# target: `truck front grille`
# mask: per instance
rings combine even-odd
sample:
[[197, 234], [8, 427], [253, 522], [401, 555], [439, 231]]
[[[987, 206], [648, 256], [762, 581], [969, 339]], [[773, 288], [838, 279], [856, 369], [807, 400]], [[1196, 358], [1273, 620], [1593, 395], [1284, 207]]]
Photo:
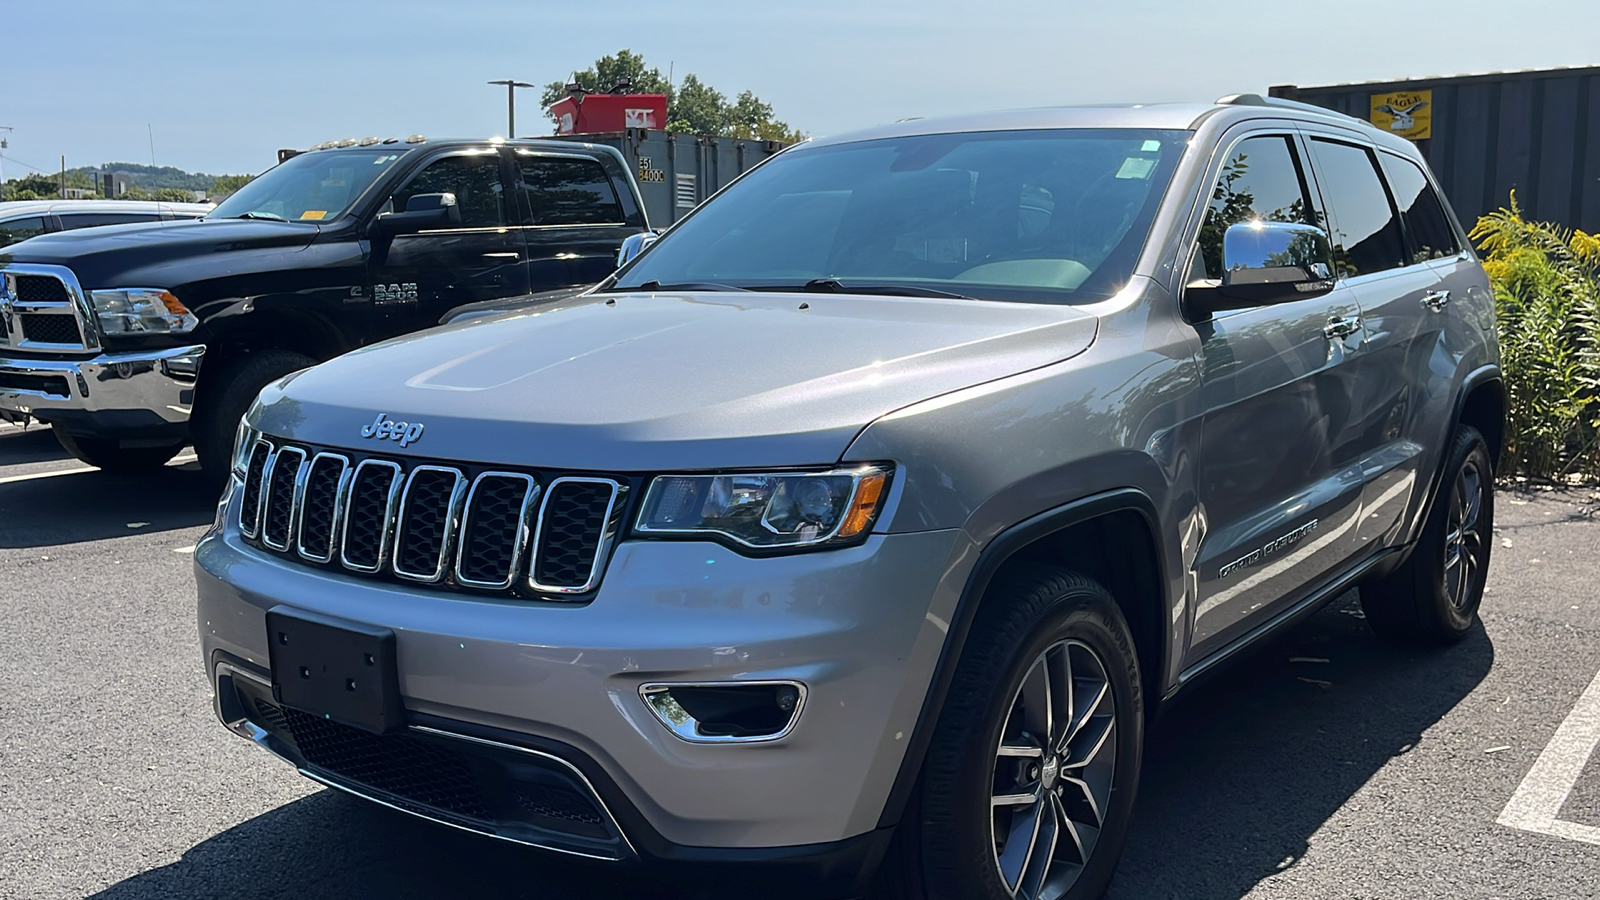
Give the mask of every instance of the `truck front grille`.
[[[73, 277], [68, 270], [53, 266], [35, 266], [36, 271], [22, 271], [27, 264], [14, 264], [0, 274], [0, 306], [14, 314], [0, 317], [0, 346], [51, 351], [68, 351], [90, 349], [68, 282]], [[44, 272], [61, 272], [60, 276]]]
[[239, 529], [252, 544], [302, 562], [456, 590], [469, 589], [545, 597], [579, 595], [595, 590], [622, 517], [629, 486], [625, 479], [516, 472], [370, 457], [357, 462], [343, 453], [261, 440], [252, 448], [241, 498]]

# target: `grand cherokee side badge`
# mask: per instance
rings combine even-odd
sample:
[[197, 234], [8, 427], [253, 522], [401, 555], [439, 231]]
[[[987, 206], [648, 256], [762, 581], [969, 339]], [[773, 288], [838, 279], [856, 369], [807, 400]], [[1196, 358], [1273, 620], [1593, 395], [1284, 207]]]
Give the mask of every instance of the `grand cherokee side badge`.
[[363, 427], [360, 432], [361, 437], [367, 439], [385, 439], [398, 441], [401, 447], [406, 447], [420, 439], [424, 431], [424, 424], [419, 422], [413, 423], [389, 420], [386, 413], [379, 413], [372, 423]]

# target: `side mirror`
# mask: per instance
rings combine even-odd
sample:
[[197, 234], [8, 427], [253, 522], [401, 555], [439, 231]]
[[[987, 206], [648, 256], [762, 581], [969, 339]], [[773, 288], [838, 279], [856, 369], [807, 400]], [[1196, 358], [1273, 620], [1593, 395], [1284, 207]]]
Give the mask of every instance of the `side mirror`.
[[432, 228], [448, 227], [462, 222], [456, 196], [452, 193], [416, 194], [408, 199], [405, 211], [380, 214], [373, 220], [368, 233], [373, 237], [391, 237], [401, 234], [413, 233]]
[[659, 239], [659, 234], [652, 232], [644, 232], [631, 235], [624, 239], [617, 254], [617, 269], [621, 267], [638, 256], [648, 247]]
[[1195, 315], [1204, 316], [1220, 311], [1248, 308], [1322, 296], [1332, 291], [1334, 286], [1331, 242], [1326, 231], [1313, 225], [1255, 220], [1233, 224], [1225, 231], [1222, 248], [1223, 276], [1221, 280], [1200, 280], [1186, 286], [1184, 302]]

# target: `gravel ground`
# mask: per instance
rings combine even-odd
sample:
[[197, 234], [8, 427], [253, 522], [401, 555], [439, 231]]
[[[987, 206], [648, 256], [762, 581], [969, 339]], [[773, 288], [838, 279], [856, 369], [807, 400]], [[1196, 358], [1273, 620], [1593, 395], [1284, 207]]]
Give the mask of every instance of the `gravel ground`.
[[[195, 637], [190, 552], [214, 511], [192, 463], [171, 465], [153, 476], [121, 477], [86, 470], [60, 452], [48, 430], [0, 427], [0, 804], [0, 896], [17, 898], [330, 897], [492, 896], [588, 900], [671, 896], [685, 892], [420, 822], [323, 790], [221, 728], [214, 720]], [[1369, 635], [1352, 594], [1171, 707], [1152, 732], [1135, 831], [1109, 896], [1118, 900], [1257, 898], [1600, 898], [1600, 845], [1509, 829], [1495, 821], [1600, 667], [1600, 607], [1595, 586], [1600, 539], [1594, 496], [1572, 493], [1502, 494], [1484, 626], [1457, 647], [1431, 653], [1391, 649]], [[1559, 810], [1564, 821], [1600, 827], [1600, 758], [1594, 756]], [[687, 893], [739, 897], [737, 886], [713, 885]]]

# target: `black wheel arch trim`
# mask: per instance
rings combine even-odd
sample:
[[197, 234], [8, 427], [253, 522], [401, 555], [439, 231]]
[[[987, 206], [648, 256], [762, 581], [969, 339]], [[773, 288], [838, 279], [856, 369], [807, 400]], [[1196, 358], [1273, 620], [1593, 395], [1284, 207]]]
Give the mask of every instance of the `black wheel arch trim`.
[[[1159, 515], [1153, 499], [1136, 487], [1124, 487], [1082, 498], [1035, 515], [1001, 532], [982, 549], [962, 591], [921, 710], [879, 820], [879, 829], [895, 828], [908, 805], [920, 775], [920, 771], [981, 600], [997, 572], [1017, 551], [1050, 534], [1117, 512], [1136, 512], [1144, 519], [1155, 542], [1159, 568], [1158, 579], [1163, 607], [1167, 607], [1167, 562]], [[1172, 651], [1170, 630], [1164, 629], [1156, 669], [1164, 677]], [[1147, 696], [1160, 696], [1163, 691], [1146, 689]]]
[[[1488, 364], [1474, 369], [1463, 378], [1453, 401], [1449, 430], [1443, 437], [1446, 448], [1456, 428], [1462, 424], [1469, 398], [1478, 388], [1493, 384], [1499, 385], [1502, 398], [1504, 398], [1503, 378], [1499, 364]], [[1426, 492], [1406, 535], [1407, 553], [1416, 540], [1437, 496], [1445, 477], [1445, 468], [1449, 461], [1445, 454], [1441, 453], [1439, 463], [1427, 481]], [[1502, 447], [1504, 426], [1504, 409], [1502, 405]], [[1491, 459], [1491, 466], [1498, 466], [1498, 459]], [[1397, 565], [1404, 562], [1403, 557], [1396, 561]]]

